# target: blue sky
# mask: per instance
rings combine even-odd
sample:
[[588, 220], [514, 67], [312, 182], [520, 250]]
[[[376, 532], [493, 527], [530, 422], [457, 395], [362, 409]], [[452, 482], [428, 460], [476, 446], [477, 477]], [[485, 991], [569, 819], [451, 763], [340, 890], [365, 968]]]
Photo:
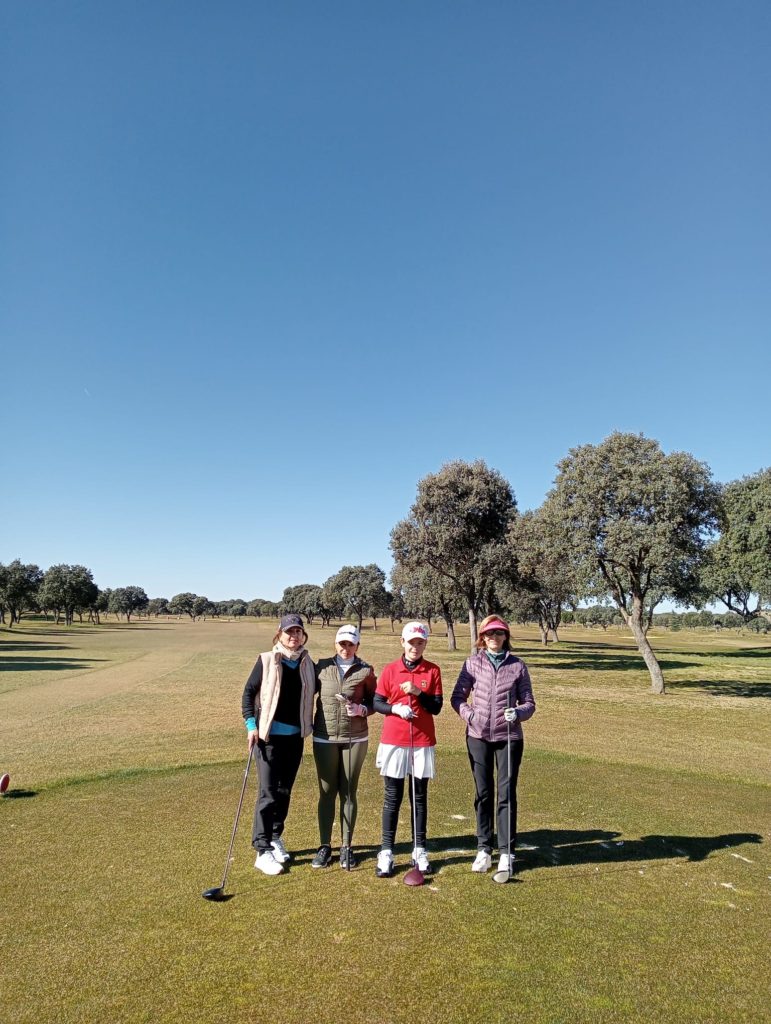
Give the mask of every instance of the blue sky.
[[192, 589], [213, 599], [279, 597], [285, 585], [325, 580], [344, 564], [376, 562], [389, 568], [389, 529], [408, 512], [419, 478], [453, 459], [483, 458], [510, 480], [522, 509], [540, 505], [568, 448], [599, 441], [615, 429], [638, 431], [707, 462], [722, 481], [768, 466], [771, 230], [771, 7], [765, 2], [393, 2], [389, 4], [164, 0], [40, 2], [3, 4], [0, 13], [0, 376], [0, 561], [85, 563], [103, 588], [139, 584], [155, 597]]

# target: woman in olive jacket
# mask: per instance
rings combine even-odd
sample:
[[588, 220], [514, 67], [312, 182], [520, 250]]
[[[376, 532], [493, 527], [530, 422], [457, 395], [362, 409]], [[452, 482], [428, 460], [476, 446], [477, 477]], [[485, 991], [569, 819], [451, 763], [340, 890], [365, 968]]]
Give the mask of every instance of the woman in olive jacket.
[[349, 623], [338, 630], [335, 641], [336, 657], [319, 660], [316, 666], [317, 689], [318, 693], [313, 726], [313, 748], [319, 783], [318, 813], [320, 846], [312, 862], [314, 868], [328, 867], [332, 860], [332, 830], [337, 802], [339, 798], [342, 835], [340, 862], [342, 868], [353, 869], [357, 863], [352, 847], [352, 840], [357, 813], [357, 785], [368, 747], [368, 717], [371, 713], [376, 680], [372, 667], [358, 657], [359, 630]]
[[[521, 724], [535, 713], [535, 703], [527, 666], [510, 651], [510, 627], [500, 616], [491, 615], [480, 623], [476, 652], [465, 661], [451, 696], [451, 706], [467, 724], [466, 744], [476, 790], [474, 805], [476, 814], [478, 851], [471, 870], [484, 873], [492, 866], [493, 835], [495, 802], [495, 775], [497, 771], [497, 832], [500, 855], [498, 871], [508, 870], [514, 860], [517, 814], [516, 786], [523, 753], [523, 733]], [[511, 735], [511, 779], [508, 774], [507, 737]], [[511, 802], [511, 835], [507, 834], [509, 798]], [[471, 695], [473, 704], [467, 703]]]

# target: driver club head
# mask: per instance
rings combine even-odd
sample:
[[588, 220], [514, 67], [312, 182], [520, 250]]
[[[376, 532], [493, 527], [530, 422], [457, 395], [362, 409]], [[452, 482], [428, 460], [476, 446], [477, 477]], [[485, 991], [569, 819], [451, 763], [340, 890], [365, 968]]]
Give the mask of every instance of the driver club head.
[[404, 877], [404, 884], [412, 887], [421, 886], [424, 884], [425, 880], [423, 873], [415, 866], [414, 866], [408, 870]]
[[8, 788], [10, 783], [10, 777], [8, 773], [3, 773], [0, 777], [0, 795], [4, 795]]
[[492, 876], [493, 881], [499, 884], [506, 884], [511, 880], [511, 876], [509, 870], [500, 870], [495, 872]]
[[201, 894], [203, 898], [210, 901], [221, 902], [226, 901], [231, 898], [230, 896], [225, 894], [223, 885], [218, 887], [214, 887], [206, 890]]

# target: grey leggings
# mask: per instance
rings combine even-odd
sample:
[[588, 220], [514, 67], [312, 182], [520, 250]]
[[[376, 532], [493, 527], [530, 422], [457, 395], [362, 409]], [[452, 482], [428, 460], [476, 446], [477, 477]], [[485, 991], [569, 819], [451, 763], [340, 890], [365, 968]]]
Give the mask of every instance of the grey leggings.
[[368, 750], [368, 741], [352, 743], [350, 747], [350, 776], [349, 771], [349, 748], [347, 742], [333, 743], [313, 743], [313, 751], [318, 775], [319, 789], [318, 813], [320, 845], [331, 845], [332, 831], [338, 795], [340, 800], [343, 845], [350, 846], [357, 815], [357, 801], [356, 794], [360, 773]]

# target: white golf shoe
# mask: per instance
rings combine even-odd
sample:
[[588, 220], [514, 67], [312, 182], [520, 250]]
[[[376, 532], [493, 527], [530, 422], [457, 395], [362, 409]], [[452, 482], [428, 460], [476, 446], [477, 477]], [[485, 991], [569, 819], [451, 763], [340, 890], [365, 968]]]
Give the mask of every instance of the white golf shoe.
[[415, 847], [412, 852], [412, 859], [413, 863], [422, 874], [430, 874], [432, 870], [428, 857], [426, 849], [423, 847]]
[[484, 849], [480, 849], [477, 854], [471, 868], [472, 871], [478, 873], [485, 873], [490, 870], [492, 863], [491, 853]]
[[272, 850], [267, 850], [259, 853], [255, 861], [255, 868], [267, 875], [276, 875], [284, 872], [282, 864], [277, 861]]
[[274, 858], [281, 864], [288, 862], [290, 859], [290, 855], [285, 846], [281, 837], [277, 837], [272, 840], [271, 845]]
[[394, 861], [391, 849], [386, 849], [379, 852], [376, 865], [376, 877], [392, 877], [394, 868]]
[[504, 871], [513, 871], [515, 859], [514, 855], [509, 855], [504, 853], [500, 855], [497, 871], [501, 872]]

